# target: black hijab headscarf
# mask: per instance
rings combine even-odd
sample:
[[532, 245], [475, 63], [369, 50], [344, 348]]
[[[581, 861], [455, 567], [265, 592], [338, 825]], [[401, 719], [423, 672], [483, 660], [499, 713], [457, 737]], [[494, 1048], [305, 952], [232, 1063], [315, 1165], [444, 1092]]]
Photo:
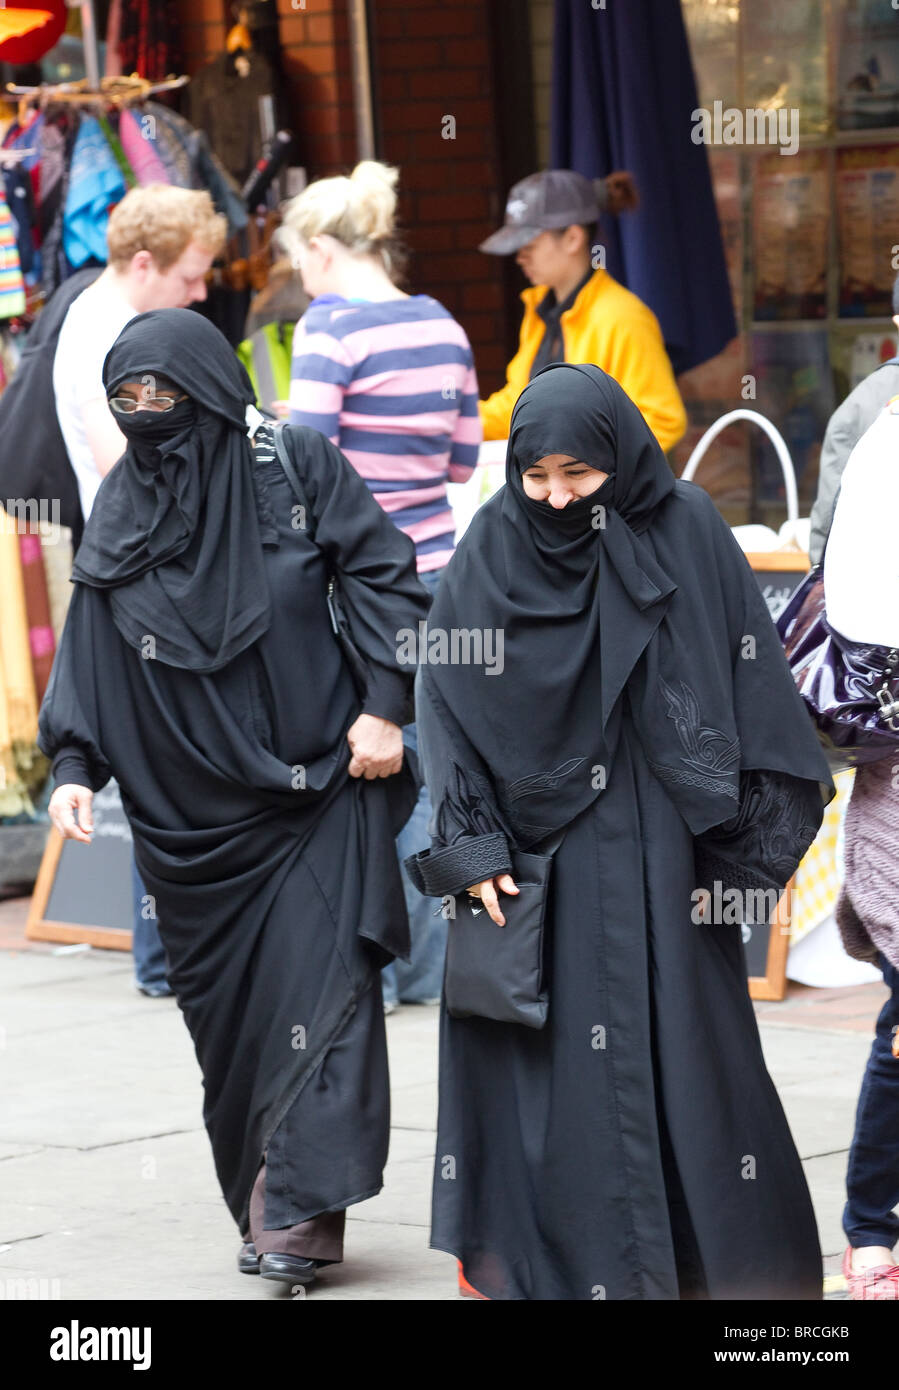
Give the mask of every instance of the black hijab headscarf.
[[127, 324], [104, 361], [104, 384], [110, 397], [124, 382], [166, 377], [190, 397], [166, 413], [145, 411], [115, 417], [128, 442], [127, 450], [101, 484], [73, 569], [73, 580], [109, 591], [112, 616], [121, 635], [132, 646], [166, 664], [202, 673], [218, 671], [267, 631], [271, 617], [262, 546], [273, 538], [259, 521], [253, 477], [253, 449], [247, 436], [246, 407], [256, 399], [246, 372], [219, 331], [201, 315], [185, 309], [165, 309], [138, 315]]
[[[522, 848], [565, 826], [601, 793], [614, 763], [627, 693], [629, 710], [651, 768], [661, 779], [695, 835], [733, 816], [739, 806], [741, 769], [769, 768], [830, 784], [826, 764], [796, 691], [758, 586], [728, 529], [704, 492], [676, 482], [662, 450], [638, 410], [614, 379], [593, 365], [553, 364], [525, 388], [513, 411], [506, 465], [506, 486], [478, 512], [450, 564], [431, 609], [429, 629], [480, 628], [503, 632], [503, 668], [500, 676], [474, 665], [422, 666], [421, 691], [460, 722], [488, 773], [507, 827]], [[596, 491], [559, 509], [526, 496], [521, 472], [545, 455], [568, 455], [610, 475]], [[740, 637], [755, 632], [759, 649], [757, 662], [739, 662]]]

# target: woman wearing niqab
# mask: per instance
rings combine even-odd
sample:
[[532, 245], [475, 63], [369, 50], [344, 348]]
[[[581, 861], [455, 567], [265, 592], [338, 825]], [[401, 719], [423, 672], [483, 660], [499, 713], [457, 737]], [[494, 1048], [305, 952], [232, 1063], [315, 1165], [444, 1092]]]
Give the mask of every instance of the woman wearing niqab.
[[[812, 1205], [791, 1134], [764, 1061], [748, 989], [740, 914], [724, 909], [769, 889], [775, 902], [816, 832], [833, 786], [757, 583], [706, 492], [677, 480], [637, 409], [614, 380], [595, 367], [557, 364], [538, 374], [519, 399], [511, 422], [505, 487], [480, 510], [456, 551], [428, 620], [428, 633], [479, 629], [501, 664], [421, 664], [415, 693], [425, 771], [435, 810], [431, 850], [408, 862], [423, 892], [443, 896], [473, 892], [513, 929], [512, 850], [539, 852], [561, 835], [550, 882], [544, 943], [548, 1014], [543, 1029], [441, 1011], [439, 1128], [433, 1194], [432, 1247], [456, 1254], [471, 1292], [493, 1300], [820, 1299], [821, 1259]], [[565, 467], [580, 481], [566, 504], [552, 503], [552, 470]]]
[[[397, 663], [395, 631], [424, 617], [429, 598], [416, 579], [413, 545], [391, 523], [339, 451], [314, 430], [286, 428], [284, 440], [307, 496], [301, 504], [276, 456], [269, 424], [247, 437], [246, 411], [255, 399], [245, 372], [218, 331], [193, 311], [165, 310], [139, 315], [128, 324], [105, 359], [104, 380], [110, 399], [164, 376], [176, 391], [174, 406], [120, 415], [128, 449], [102, 484], [73, 568], [74, 594], [40, 718], [40, 738], [58, 785], [90, 820], [82, 789], [97, 791], [114, 775], [133, 831], [136, 860], [159, 919], [171, 985], [194, 1041], [204, 1083], [204, 1117], [223, 1194], [245, 1240], [241, 1269], [305, 1284], [319, 1264], [341, 1260], [344, 1211], [380, 1189], [389, 1131], [388, 1073], [378, 970], [393, 957], [408, 955], [408, 926], [392, 838], [412, 807], [418, 787], [400, 752], [411, 674]], [[332, 629], [326, 591], [333, 575], [368, 677], [363, 697]], [[72, 832], [71, 804], [56, 814]]]

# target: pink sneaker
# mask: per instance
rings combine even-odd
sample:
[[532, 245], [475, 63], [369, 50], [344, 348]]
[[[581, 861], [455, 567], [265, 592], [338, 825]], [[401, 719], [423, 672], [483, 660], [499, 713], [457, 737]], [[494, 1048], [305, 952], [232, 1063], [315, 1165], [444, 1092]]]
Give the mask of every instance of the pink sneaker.
[[847, 1247], [843, 1260], [843, 1273], [846, 1279], [850, 1301], [899, 1301], [899, 1265], [878, 1265], [859, 1273], [852, 1271], [851, 1265], [852, 1247]]

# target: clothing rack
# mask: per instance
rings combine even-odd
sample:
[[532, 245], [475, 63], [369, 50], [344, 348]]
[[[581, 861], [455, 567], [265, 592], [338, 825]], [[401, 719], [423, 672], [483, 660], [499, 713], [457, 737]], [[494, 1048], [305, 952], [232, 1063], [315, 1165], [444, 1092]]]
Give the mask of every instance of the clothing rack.
[[134, 75], [129, 77], [110, 77], [101, 79], [99, 86], [90, 86], [86, 79], [70, 83], [44, 84], [37, 86], [21, 86], [11, 83], [7, 84], [7, 92], [26, 104], [33, 103], [43, 108], [54, 103], [77, 105], [101, 105], [121, 108], [144, 101], [157, 93], [179, 89], [189, 82], [189, 76], [173, 77], [154, 83]]

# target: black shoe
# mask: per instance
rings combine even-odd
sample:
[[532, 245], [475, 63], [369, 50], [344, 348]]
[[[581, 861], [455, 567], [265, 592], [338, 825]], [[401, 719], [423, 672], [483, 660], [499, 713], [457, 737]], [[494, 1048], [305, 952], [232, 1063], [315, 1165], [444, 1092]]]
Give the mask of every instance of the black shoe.
[[158, 982], [144, 985], [135, 980], [133, 985], [137, 991], [144, 996], [150, 998], [165, 998], [172, 997], [174, 992], [166, 982]]
[[262, 1278], [293, 1284], [311, 1285], [315, 1280], [318, 1266], [316, 1260], [278, 1253], [267, 1253], [259, 1257], [258, 1271]]
[[237, 1258], [238, 1269], [241, 1273], [251, 1275], [258, 1275], [260, 1271], [259, 1262], [255, 1246], [252, 1242], [247, 1242], [242, 1245]]

